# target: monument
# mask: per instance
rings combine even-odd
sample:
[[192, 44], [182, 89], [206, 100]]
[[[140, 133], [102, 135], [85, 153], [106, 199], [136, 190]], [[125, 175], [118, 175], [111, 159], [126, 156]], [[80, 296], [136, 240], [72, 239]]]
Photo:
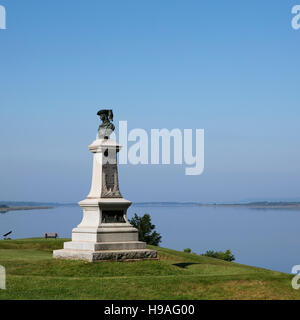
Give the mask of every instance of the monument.
[[53, 251], [53, 258], [94, 261], [103, 260], [115, 260], [119, 261], [145, 259], [157, 259], [157, 251], [146, 249], [146, 243], [138, 241], [138, 230], [129, 223], [126, 214], [131, 202], [123, 198], [120, 192], [118, 177], [117, 154], [122, 147], [117, 142], [109, 137], [116, 127], [113, 124], [113, 114], [112, 110], [100, 110], [97, 115], [99, 115], [102, 122], [98, 130], [98, 138], [89, 146], [89, 150], [94, 154], [92, 180], [90, 192], [86, 199], [80, 202], [79, 205], [83, 210], [83, 218], [80, 224], [72, 230], [72, 242], [64, 242], [64, 249]]

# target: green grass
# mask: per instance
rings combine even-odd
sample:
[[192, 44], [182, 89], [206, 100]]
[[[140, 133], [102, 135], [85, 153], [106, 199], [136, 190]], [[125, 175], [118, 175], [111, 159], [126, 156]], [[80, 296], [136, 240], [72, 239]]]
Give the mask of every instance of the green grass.
[[56, 260], [52, 258], [52, 251], [61, 248], [67, 239], [25, 239], [23, 240], [0, 241], [0, 264], [6, 268], [7, 274], [7, 290], [0, 290], [0, 299], [300, 299], [300, 291], [292, 289], [291, 284], [292, 275], [243, 265], [188, 253], [158, 247], [148, 246], [153, 249], [158, 250], [160, 261], [116, 262], [101, 262], [91, 263], [82, 261]]

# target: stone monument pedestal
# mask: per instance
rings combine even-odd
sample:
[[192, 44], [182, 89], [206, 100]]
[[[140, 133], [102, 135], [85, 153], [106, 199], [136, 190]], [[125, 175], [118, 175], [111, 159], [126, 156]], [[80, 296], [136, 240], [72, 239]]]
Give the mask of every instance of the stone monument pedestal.
[[94, 154], [93, 176], [91, 189], [88, 198], [78, 203], [83, 210], [83, 218], [80, 224], [72, 230], [72, 242], [64, 242], [64, 249], [53, 251], [53, 258], [94, 261], [115, 260], [120, 261], [146, 259], [157, 259], [157, 251], [146, 249], [146, 243], [138, 241], [138, 231], [128, 221], [126, 215], [127, 210], [130, 206], [131, 202], [123, 198], [119, 190], [117, 163], [117, 153], [122, 147], [113, 140], [107, 139], [99, 139], [89, 146], [90, 151]]

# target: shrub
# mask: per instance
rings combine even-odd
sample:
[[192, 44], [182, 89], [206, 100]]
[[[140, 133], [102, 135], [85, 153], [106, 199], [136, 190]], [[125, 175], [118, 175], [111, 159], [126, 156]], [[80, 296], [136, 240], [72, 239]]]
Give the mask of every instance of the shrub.
[[203, 256], [213, 257], [214, 258], [223, 260], [227, 261], [231, 261], [230, 262], [235, 260], [235, 258], [234, 256], [229, 249], [224, 252], [220, 251], [218, 251], [208, 250]]
[[187, 253], [191, 253], [192, 252], [190, 248], [185, 248], [187, 249], [182, 250]]
[[139, 239], [141, 241], [145, 242], [150, 245], [153, 245], [158, 246], [161, 241], [161, 236], [158, 232], [154, 231], [155, 227], [156, 226], [151, 223], [151, 218], [149, 214], [145, 214], [145, 215], [141, 217], [139, 216], [135, 213], [133, 218], [128, 220], [134, 227], [138, 229]]

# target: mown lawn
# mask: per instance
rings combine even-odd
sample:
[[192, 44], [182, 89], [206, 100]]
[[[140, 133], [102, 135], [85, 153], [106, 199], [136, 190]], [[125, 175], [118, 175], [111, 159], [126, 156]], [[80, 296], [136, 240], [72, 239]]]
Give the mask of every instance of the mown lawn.
[[25, 239], [23, 240], [0, 241], [0, 264], [6, 268], [7, 276], [7, 290], [0, 290], [0, 299], [123, 299], [242, 299], [300, 299], [300, 290], [294, 290], [291, 286], [292, 275], [223, 261], [193, 254], [185, 253], [163, 248], [148, 246], [159, 251], [160, 261], [119, 262], [100, 262], [92, 263], [81, 261], [58, 260], [52, 259], [52, 250], [61, 248], [67, 239]]

